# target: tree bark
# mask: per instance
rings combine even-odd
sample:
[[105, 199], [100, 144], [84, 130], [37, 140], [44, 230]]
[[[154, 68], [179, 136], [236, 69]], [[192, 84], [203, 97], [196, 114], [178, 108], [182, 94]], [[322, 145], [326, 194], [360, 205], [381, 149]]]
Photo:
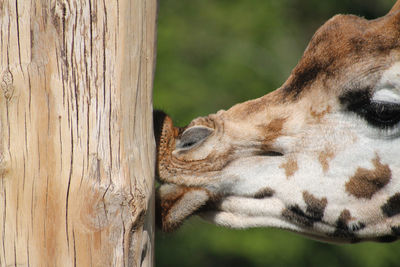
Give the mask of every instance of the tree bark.
[[0, 2], [0, 242], [0, 266], [153, 266], [154, 215], [153, 205], [155, 148], [152, 126], [152, 91], [155, 55], [156, 0], [115, 0], [111, 1], [81, 0], [6, 0]]

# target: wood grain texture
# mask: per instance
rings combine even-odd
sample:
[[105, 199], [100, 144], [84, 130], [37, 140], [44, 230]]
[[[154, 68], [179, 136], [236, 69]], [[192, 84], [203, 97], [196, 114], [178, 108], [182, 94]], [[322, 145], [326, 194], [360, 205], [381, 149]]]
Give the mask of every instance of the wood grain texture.
[[153, 266], [154, 210], [154, 153], [155, 147], [152, 128], [152, 92], [155, 57], [156, 0], [81, 1], [77, 0], [6, 0], [0, 2], [0, 217], [0, 266]]

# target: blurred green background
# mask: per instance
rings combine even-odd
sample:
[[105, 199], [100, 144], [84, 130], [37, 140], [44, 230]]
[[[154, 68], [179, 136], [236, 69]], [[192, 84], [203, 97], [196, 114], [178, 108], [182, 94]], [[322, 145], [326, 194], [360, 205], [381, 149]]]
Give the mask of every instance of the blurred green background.
[[[154, 90], [154, 107], [166, 111], [173, 119], [177, 125], [183, 126], [194, 118], [228, 108], [236, 103], [259, 97], [279, 87], [289, 75], [291, 70], [296, 64], [315, 30], [332, 16], [339, 13], [359, 15], [369, 19], [384, 15], [396, 0], [300, 0], [159, 0], [157, 65]], [[400, 242], [388, 244], [365, 243], [353, 245], [332, 245], [310, 240], [286, 231], [270, 229], [231, 230], [211, 225], [196, 218], [190, 218], [181, 229], [172, 234], [156, 233], [156, 263], [157, 267], [168, 266], [355, 266], [400, 266]]]

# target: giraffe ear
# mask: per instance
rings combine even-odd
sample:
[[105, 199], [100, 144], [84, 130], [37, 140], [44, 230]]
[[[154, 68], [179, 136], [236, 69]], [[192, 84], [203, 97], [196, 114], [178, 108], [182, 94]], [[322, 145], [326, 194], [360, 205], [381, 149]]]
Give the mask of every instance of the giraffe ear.
[[388, 15], [390, 15], [395, 13], [399, 11], [400, 11], [400, 0], [397, 0], [397, 1], [392, 8], [388, 13]]

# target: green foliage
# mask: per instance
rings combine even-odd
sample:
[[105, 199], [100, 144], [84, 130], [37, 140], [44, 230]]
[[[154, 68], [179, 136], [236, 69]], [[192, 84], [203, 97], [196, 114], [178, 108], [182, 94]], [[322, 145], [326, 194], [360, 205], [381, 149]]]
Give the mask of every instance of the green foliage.
[[[358, 0], [201, 0], [159, 0], [157, 67], [155, 80], [154, 101], [155, 108], [163, 109], [180, 125], [185, 125], [195, 117], [214, 113], [220, 109], [226, 109], [237, 103], [259, 97], [279, 87], [289, 75], [291, 70], [296, 64], [315, 30], [325, 21], [337, 13], [350, 13], [372, 18], [384, 15], [394, 3], [394, 0], [369, 1]], [[395, 266], [400, 243], [388, 244], [365, 243], [354, 245], [331, 245], [313, 241], [285, 231], [269, 229], [252, 229], [244, 231], [236, 231], [213, 226], [192, 218], [183, 228], [176, 233], [165, 235], [158, 232], [156, 243], [156, 266], [347, 266]]]
[[218, 267], [225, 266], [229, 267], [244, 266], [248, 267], [269, 266], [321, 266], [332, 267], [336, 266], [347, 267], [353, 267], [398, 266], [398, 252], [400, 248], [400, 242], [388, 244], [382, 243], [364, 243], [348, 245], [333, 245], [311, 240], [295, 234], [281, 230], [273, 229], [263, 229], [233, 230], [211, 225], [197, 218], [192, 218], [178, 231], [170, 234], [166, 234], [158, 232], [156, 236], [156, 266], [169, 266], [192, 267], [197, 266]]

